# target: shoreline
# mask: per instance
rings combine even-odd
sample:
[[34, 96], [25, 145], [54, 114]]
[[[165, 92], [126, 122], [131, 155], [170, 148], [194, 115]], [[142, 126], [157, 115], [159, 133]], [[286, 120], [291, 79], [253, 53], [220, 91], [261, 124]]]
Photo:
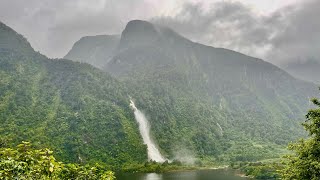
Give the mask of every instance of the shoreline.
[[119, 171], [116, 173], [163, 173], [180, 172], [187, 172], [201, 170], [217, 170], [228, 169], [232, 170], [233, 169], [229, 167], [231, 166], [226, 165], [224, 166], [219, 166], [203, 167], [191, 166], [187, 166], [175, 168], [159, 171], [142, 171], [144, 170], [138, 171], [140, 170], [129, 172], [131, 171]]
[[216, 170], [231, 170], [234, 175], [235, 176], [248, 179], [254, 179], [254, 177], [253, 177], [249, 175], [249, 176], [244, 173], [239, 169], [234, 169], [232, 168], [228, 165], [223, 165], [225, 166], [220, 166], [196, 167], [192, 166], [188, 167], [182, 167], [178, 169], [170, 169], [162, 171], [134, 171], [130, 172], [120, 171], [116, 172], [116, 174], [153, 174], [164, 174], [177, 173], [182, 172], [180, 173], [187, 172], [197, 171]]

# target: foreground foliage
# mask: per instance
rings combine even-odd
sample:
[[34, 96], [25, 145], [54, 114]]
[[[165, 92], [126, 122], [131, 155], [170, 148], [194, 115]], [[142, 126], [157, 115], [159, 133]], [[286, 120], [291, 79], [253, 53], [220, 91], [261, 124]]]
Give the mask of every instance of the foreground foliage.
[[52, 155], [53, 151], [46, 149], [32, 149], [30, 142], [24, 142], [18, 145], [16, 149], [6, 148], [0, 148], [0, 179], [5, 179], [7, 180], [16, 179], [69, 179], [81, 180], [82, 179], [90, 180], [97, 179], [110, 180], [115, 179], [113, 172], [109, 171], [98, 165], [94, 166], [81, 166], [77, 164], [64, 164], [61, 162], [56, 161], [55, 157]]
[[310, 110], [306, 116], [307, 120], [303, 125], [309, 134], [309, 139], [301, 139], [299, 142], [289, 145], [289, 149], [293, 151], [294, 154], [286, 156], [287, 161], [285, 163], [285, 169], [281, 173], [283, 179], [288, 179], [311, 180], [316, 180], [320, 179], [320, 103], [319, 99], [313, 99], [312, 102], [318, 107]]

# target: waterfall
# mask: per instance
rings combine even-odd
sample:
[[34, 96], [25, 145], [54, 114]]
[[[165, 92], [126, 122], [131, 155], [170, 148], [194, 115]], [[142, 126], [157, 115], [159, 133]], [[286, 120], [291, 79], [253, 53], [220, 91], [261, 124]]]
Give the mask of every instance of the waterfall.
[[223, 135], [223, 131], [222, 128], [219, 123], [216, 123], [220, 130], [221, 135]]
[[144, 144], [148, 145], [147, 146], [148, 154], [148, 159], [151, 160], [158, 162], [163, 162], [166, 160], [161, 154], [153, 141], [150, 136], [150, 126], [144, 114], [138, 109], [136, 107], [132, 99], [130, 97], [130, 105], [134, 112], [135, 118], [139, 125], [139, 130], [141, 135], [143, 139]]

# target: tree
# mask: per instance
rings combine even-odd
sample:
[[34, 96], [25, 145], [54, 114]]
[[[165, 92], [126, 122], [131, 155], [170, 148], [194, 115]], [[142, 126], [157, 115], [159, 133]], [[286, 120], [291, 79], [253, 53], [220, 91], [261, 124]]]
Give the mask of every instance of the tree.
[[295, 153], [286, 156], [285, 167], [281, 172], [282, 178], [284, 179], [315, 180], [320, 180], [320, 103], [319, 99], [312, 99], [312, 101], [317, 108], [309, 110], [306, 116], [306, 120], [303, 124], [304, 127], [309, 134], [309, 139], [302, 139], [295, 143], [289, 145], [289, 149]]
[[6, 148], [0, 148], [0, 179], [10, 180], [17, 179], [24, 179], [28, 180], [35, 179], [44, 179], [42, 180], [51, 179], [63, 179], [86, 180], [93, 180], [97, 179], [108, 180], [114, 180], [114, 173], [97, 164], [94, 166], [81, 166], [77, 164], [64, 164], [61, 162], [57, 162], [53, 155], [52, 156], [53, 152], [47, 148], [38, 150], [31, 147], [31, 143], [27, 142], [23, 142], [18, 145], [16, 149]]

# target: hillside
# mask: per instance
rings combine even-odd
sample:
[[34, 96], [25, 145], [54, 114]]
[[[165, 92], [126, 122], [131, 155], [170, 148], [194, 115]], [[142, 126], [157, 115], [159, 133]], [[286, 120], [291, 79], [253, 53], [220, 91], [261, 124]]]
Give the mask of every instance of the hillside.
[[0, 21], [0, 52], [5, 51], [9, 49], [12, 51], [18, 52], [23, 54], [28, 55], [34, 53], [34, 51], [29, 42], [21, 35], [14, 31], [9, 27], [4, 24]]
[[197, 157], [213, 157], [217, 160], [254, 160], [264, 157], [270, 157], [274, 152], [274, 144], [282, 145], [303, 135], [303, 130], [299, 125], [308, 106], [308, 97], [315, 96], [317, 87], [313, 84], [296, 79], [281, 69], [265, 61], [225, 49], [215, 48], [194, 43], [168, 28], [159, 26], [143, 21], [130, 21], [122, 33], [119, 45], [113, 58], [104, 69], [128, 85], [129, 89], [135, 90], [132, 96], [136, 99], [138, 106], [142, 108], [150, 118], [153, 135], [158, 142], [162, 150], [171, 157], [175, 157], [177, 152], [181, 149], [187, 149], [193, 155]]
[[[135, 101], [137, 108], [144, 112], [151, 125], [151, 133], [162, 154], [167, 158], [188, 161], [197, 158], [205, 162], [217, 163], [235, 161], [255, 161], [260, 159], [277, 157], [286, 143], [302, 136], [304, 132], [300, 126], [305, 111], [308, 107], [308, 98], [316, 94], [316, 85], [296, 79], [281, 69], [265, 61], [247, 56], [233, 51], [206, 46], [192, 42], [169, 29], [143, 21], [130, 21], [122, 33], [117, 46], [107, 46], [103, 48], [97, 45], [102, 52], [112, 52], [107, 64], [103, 66], [105, 72], [83, 62], [87, 62], [96, 65], [93, 59], [79, 60], [50, 59], [34, 51], [28, 42], [21, 36], [2, 23], [0, 27], [1, 36], [0, 57], [0, 138], [2, 146], [17, 144], [23, 140], [31, 141], [38, 147], [50, 147], [56, 152], [57, 157], [68, 162], [100, 162], [118, 168], [132, 164], [142, 163], [147, 160], [146, 146], [142, 142], [134, 115], [129, 105], [129, 95]], [[82, 55], [75, 53], [73, 57], [95, 57], [91, 44], [100, 44], [98, 36], [86, 45], [82, 45], [82, 40], [75, 45], [72, 51], [80, 47]], [[103, 35], [101, 41], [106, 42]]]
[[117, 167], [127, 162], [143, 162], [147, 159], [146, 148], [142, 143], [133, 113], [130, 109], [128, 95], [124, 86], [109, 75], [87, 64], [78, 63], [62, 59], [49, 59], [44, 56], [33, 51], [29, 43], [21, 36], [5, 25], [0, 23], [0, 131], [0, 146], [12, 146], [23, 141], [30, 141], [38, 147], [48, 147], [54, 150], [59, 159], [68, 162], [92, 163], [99, 162]]

